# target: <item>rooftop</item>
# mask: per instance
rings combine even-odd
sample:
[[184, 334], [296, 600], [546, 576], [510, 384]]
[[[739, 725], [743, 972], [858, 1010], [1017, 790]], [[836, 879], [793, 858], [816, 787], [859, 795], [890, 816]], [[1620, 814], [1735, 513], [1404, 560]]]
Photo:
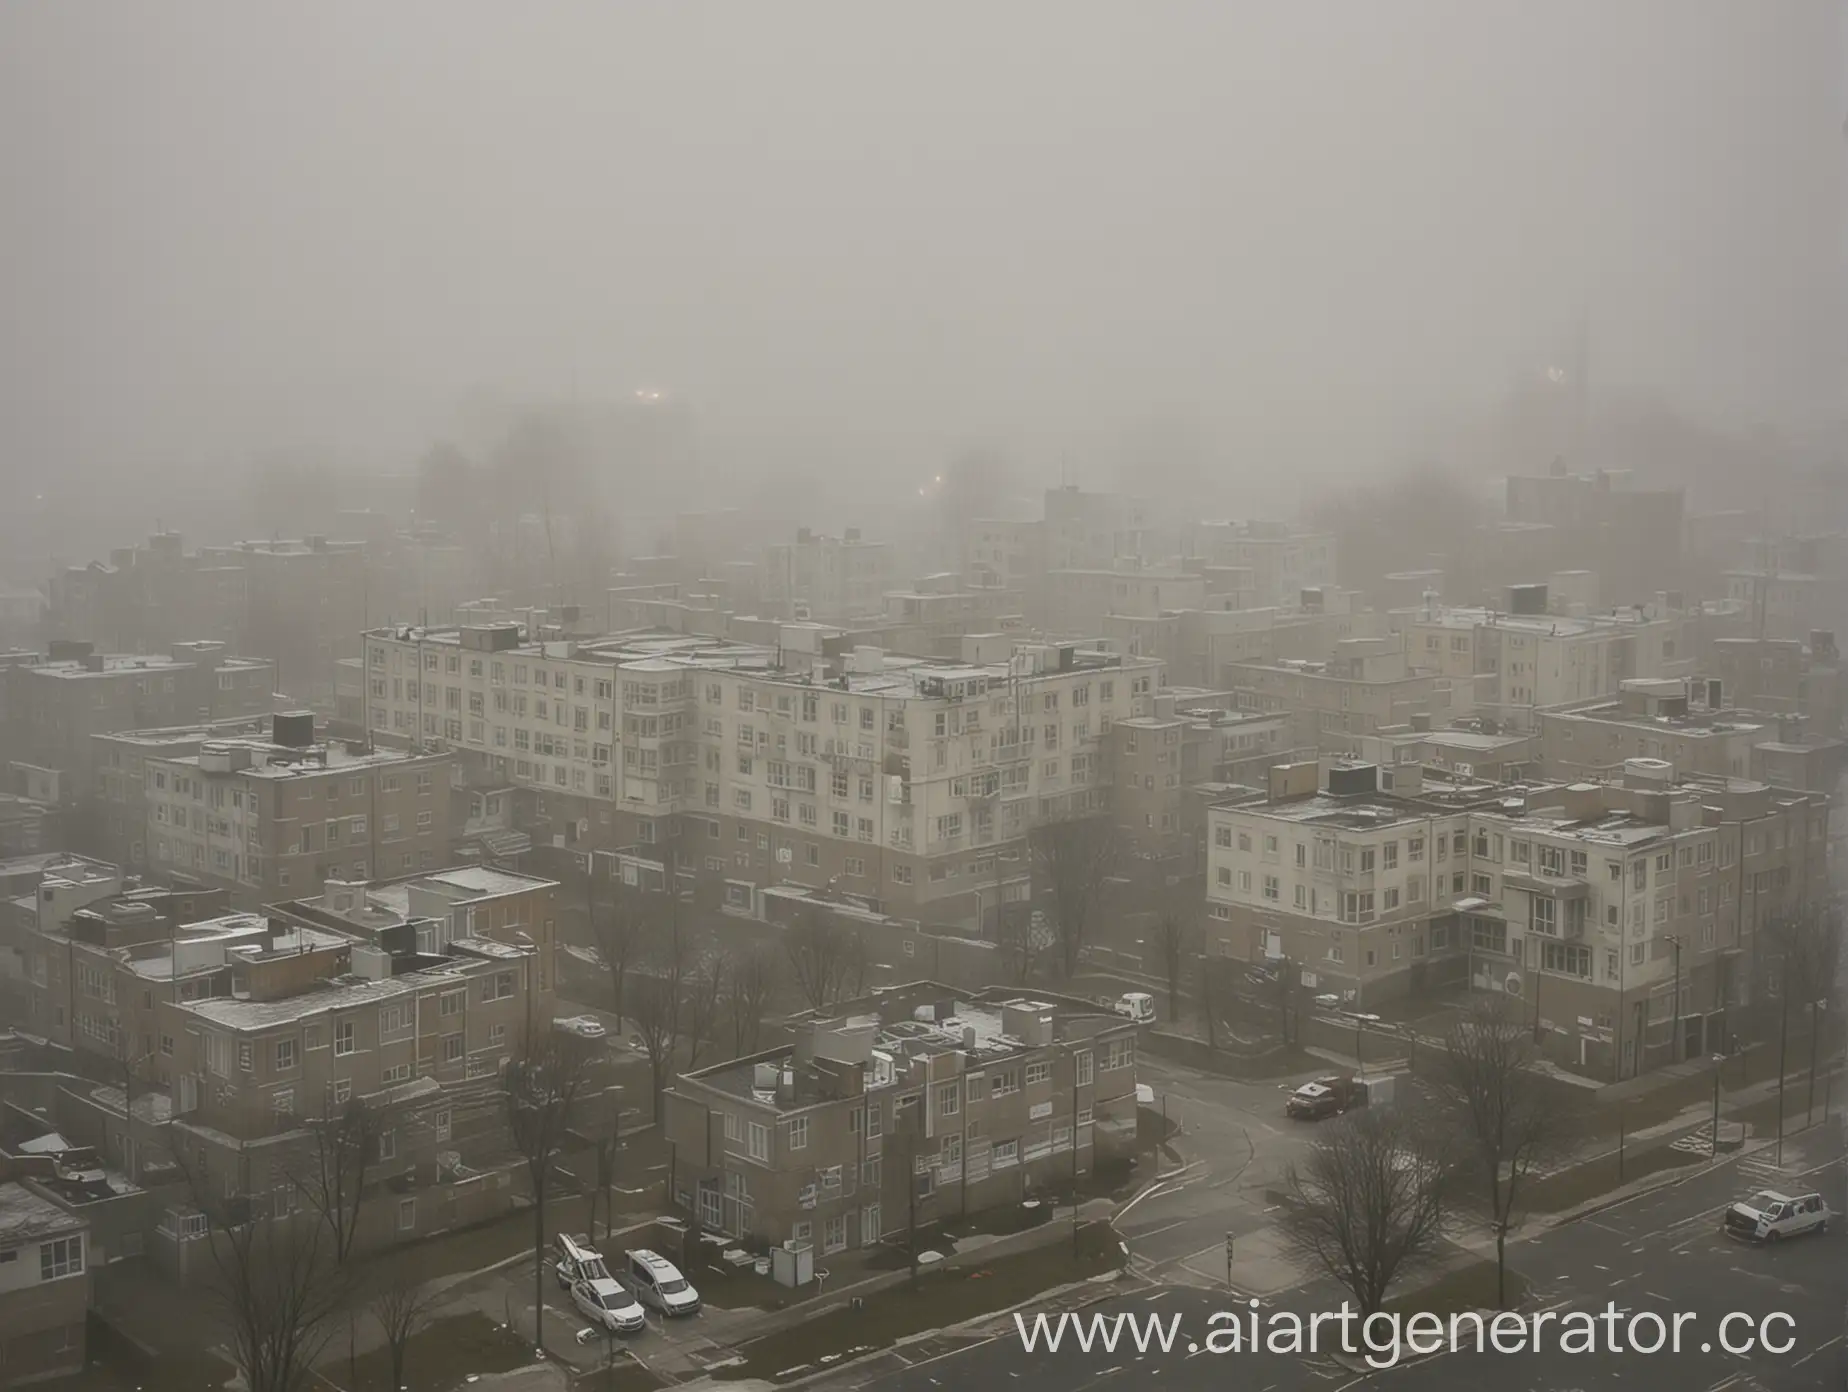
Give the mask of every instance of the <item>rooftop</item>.
[[[209, 775], [246, 777], [271, 780], [315, 776], [330, 772], [348, 772], [443, 757], [391, 748], [356, 748], [343, 741], [327, 741], [304, 747], [280, 745], [263, 738], [213, 738], [206, 740], [199, 752], [166, 756], [161, 762], [199, 770]], [[214, 755], [241, 751], [251, 755], [249, 765], [216, 771], [202, 765]]]
[[[374, 1004], [446, 984], [460, 985], [470, 978], [468, 957], [455, 957], [442, 964], [424, 967], [389, 978], [373, 979], [350, 975], [326, 979], [296, 995], [262, 1001], [223, 997], [180, 1003], [178, 1007], [208, 1022], [239, 1031], [263, 1030], [304, 1020], [323, 1014]], [[477, 940], [465, 940], [472, 946]]]
[[1667, 730], [1697, 738], [1750, 734], [1777, 727], [1776, 717], [1747, 710], [1714, 710], [1691, 709], [1684, 715], [1654, 715], [1627, 709], [1621, 696], [1540, 712], [1542, 719], [1586, 719], [1657, 731]]
[[[21, 670], [41, 677], [76, 680], [149, 673], [170, 673], [200, 666], [195, 660], [155, 654], [146, 656], [114, 654], [103, 654], [100, 669], [93, 669], [94, 659], [65, 659], [22, 664]], [[216, 663], [216, 671], [250, 671], [267, 669], [271, 664], [265, 660], [237, 657], [220, 657]]]
[[59, 1206], [18, 1182], [0, 1183], [0, 1250], [12, 1249], [29, 1242], [84, 1226], [82, 1221]]

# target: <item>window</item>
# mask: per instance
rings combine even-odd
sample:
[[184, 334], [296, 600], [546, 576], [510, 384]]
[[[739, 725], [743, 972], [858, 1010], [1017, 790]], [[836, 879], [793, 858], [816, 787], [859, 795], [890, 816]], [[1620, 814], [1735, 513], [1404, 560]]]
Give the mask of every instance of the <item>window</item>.
[[1018, 1163], [1018, 1141], [1010, 1139], [1005, 1141], [996, 1141], [992, 1147], [990, 1159], [990, 1169], [996, 1169], [1010, 1167]]
[[788, 1147], [791, 1151], [805, 1149], [808, 1143], [809, 1120], [806, 1116], [791, 1119], [788, 1129]]
[[955, 1082], [940, 1086], [938, 1092], [938, 1113], [940, 1117], [951, 1117], [960, 1114], [962, 1088], [960, 1083]]
[[446, 1063], [456, 1063], [462, 1060], [464, 1053], [464, 1042], [461, 1034], [451, 1034], [444, 1037], [444, 1059]]
[[337, 1105], [344, 1105], [349, 1101], [351, 1094], [351, 1081], [343, 1079], [335, 1081], [332, 1088], [333, 1102]]
[[757, 1161], [767, 1161], [769, 1157], [769, 1137], [767, 1125], [752, 1121], [748, 1127], [748, 1153], [750, 1158]]
[[378, 1134], [377, 1159], [383, 1162], [394, 1160], [397, 1154], [396, 1136], [395, 1129], [385, 1129]]
[[416, 1200], [412, 1198], [404, 1198], [399, 1200], [397, 1210], [397, 1226], [399, 1231], [412, 1231], [416, 1225]]
[[334, 1030], [334, 1042], [333, 1051], [336, 1056], [345, 1056], [353, 1054], [356, 1050], [356, 1023], [348, 1019], [337, 1023]]
[[1030, 1062], [1025, 1068], [1025, 1081], [1028, 1086], [1046, 1083], [1050, 1078], [1050, 1067], [1048, 1062]]
[[275, 1045], [275, 1070], [280, 1073], [292, 1070], [297, 1065], [297, 1041], [291, 1038], [277, 1041]]
[[80, 1273], [84, 1270], [83, 1263], [82, 1235], [75, 1235], [40, 1244], [40, 1281], [49, 1281]]

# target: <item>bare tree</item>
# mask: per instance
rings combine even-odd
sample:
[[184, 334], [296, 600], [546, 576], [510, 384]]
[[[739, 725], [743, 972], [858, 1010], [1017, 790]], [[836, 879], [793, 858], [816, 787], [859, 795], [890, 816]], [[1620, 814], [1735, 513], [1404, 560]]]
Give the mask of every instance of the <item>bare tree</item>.
[[1180, 1020], [1179, 989], [1187, 961], [1191, 935], [1187, 918], [1177, 903], [1169, 902], [1160, 912], [1155, 925], [1155, 940], [1161, 956], [1167, 987], [1170, 1020]]
[[657, 937], [647, 960], [638, 967], [634, 989], [633, 1019], [648, 1057], [651, 1085], [651, 1103], [655, 1119], [660, 1119], [662, 1097], [670, 1080], [686, 1017], [685, 991], [690, 962], [690, 947], [679, 929], [679, 915], [669, 914], [668, 931]]
[[1035, 871], [1051, 900], [1053, 925], [1065, 976], [1075, 976], [1091, 922], [1100, 905], [1104, 889], [1117, 864], [1120, 843], [1114, 824], [1105, 816], [1089, 816], [1041, 824], [1032, 831], [1031, 842]]
[[1046, 956], [1057, 945], [1051, 925], [1025, 901], [1000, 904], [997, 917], [997, 942], [1008, 984], [1023, 987], [1033, 978]]
[[727, 958], [716, 951], [704, 951], [695, 955], [684, 978], [682, 1012], [684, 1024], [682, 1032], [688, 1047], [687, 1068], [696, 1067], [708, 1043], [716, 1043], [720, 1032], [721, 1004], [724, 998]]
[[1573, 1128], [1557, 1085], [1536, 1067], [1539, 1052], [1529, 1025], [1502, 995], [1479, 1000], [1447, 1033], [1445, 1054], [1435, 1074], [1436, 1085], [1451, 1107], [1455, 1129], [1471, 1154], [1471, 1166], [1488, 1207], [1496, 1239], [1499, 1304], [1506, 1305], [1506, 1240], [1518, 1214], [1528, 1178], [1541, 1166], [1565, 1150]]
[[758, 1047], [763, 1019], [775, 989], [776, 975], [774, 959], [760, 949], [746, 949], [733, 954], [727, 966], [723, 1010], [730, 1027], [732, 1054], [736, 1057], [755, 1052]]
[[521, 1054], [509, 1061], [504, 1076], [510, 1135], [514, 1146], [525, 1162], [532, 1195], [534, 1221], [535, 1347], [542, 1347], [547, 1194], [557, 1155], [575, 1121], [582, 1096], [591, 1083], [596, 1055], [595, 1046], [577, 1035], [537, 1025], [525, 1038]]
[[858, 933], [849, 931], [834, 914], [824, 909], [804, 905], [785, 932], [785, 946], [793, 980], [810, 1009], [820, 1012], [859, 994], [864, 985], [866, 968], [864, 945]]
[[288, 1181], [299, 1194], [305, 1206], [327, 1229], [330, 1256], [337, 1264], [344, 1265], [351, 1256], [368, 1196], [367, 1182], [378, 1155], [381, 1121], [370, 1103], [353, 1097], [336, 1112], [307, 1122], [308, 1141], [306, 1151], [288, 1171]]
[[1282, 1224], [1291, 1243], [1353, 1294], [1363, 1316], [1379, 1311], [1393, 1282], [1402, 1274], [1433, 1260], [1441, 1249], [1447, 1218], [1449, 1168], [1427, 1140], [1434, 1133], [1416, 1111], [1387, 1107], [1354, 1111], [1319, 1131], [1306, 1160], [1285, 1172], [1291, 1202]]
[[627, 885], [618, 878], [614, 883], [610, 902], [592, 910], [591, 931], [599, 955], [610, 977], [615, 1011], [620, 1019], [625, 1014], [628, 976], [640, 956], [648, 925], [656, 907], [647, 892], [638, 886]]
[[384, 1285], [370, 1301], [369, 1308], [386, 1341], [391, 1370], [390, 1387], [395, 1392], [405, 1386], [405, 1365], [409, 1341], [429, 1323], [438, 1301], [438, 1292], [430, 1284], [408, 1281], [395, 1281]]
[[206, 1248], [212, 1265], [204, 1284], [248, 1392], [300, 1392], [308, 1385], [311, 1368], [325, 1347], [350, 1289], [347, 1274], [335, 1258], [329, 1228], [310, 1214], [291, 1212], [286, 1204], [272, 1212], [257, 1212], [248, 1196], [227, 1192], [232, 1189], [207, 1171], [174, 1136], [175, 1124], [168, 1122], [168, 1150], [185, 1179], [193, 1207], [207, 1219]]

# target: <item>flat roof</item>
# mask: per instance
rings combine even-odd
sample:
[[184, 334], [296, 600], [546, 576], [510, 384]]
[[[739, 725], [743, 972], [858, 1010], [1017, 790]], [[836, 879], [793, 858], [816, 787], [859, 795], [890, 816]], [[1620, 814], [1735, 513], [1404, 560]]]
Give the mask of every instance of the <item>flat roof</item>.
[[[82, 659], [65, 659], [20, 664], [20, 670], [39, 676], [70, 680], [130, 675], [138, 673], [166, 674], [204, 665], [193, 659], [160, 655], [146, 656], [103, 654], [103, 670], [91, 670]], [[216, 661], [215, 670], [258, 671], [272, 666], [267, 660], [238, 657], [221, 657]]]
[[[327, 741], [304, 747], [278, 745], [267, 739], [241, 738], [210, 738], [204, 744], [265, 755], [265, 761], [211, 776], [235, 776], [274, 780], [352, 771], [424, 760], [436, 761], [447, 756], [381, 747], [355, 753], [341, 741]], [[199, 752], [154, 757], [164, 764], [201, 769], [203, 759], [214, 751], [202, 748]]]
[[84, 1221], [21, 1183], [10, 1181], [0, 1184], [0, 1249], [11, 1249], [31, 1241], [86, 1226]]

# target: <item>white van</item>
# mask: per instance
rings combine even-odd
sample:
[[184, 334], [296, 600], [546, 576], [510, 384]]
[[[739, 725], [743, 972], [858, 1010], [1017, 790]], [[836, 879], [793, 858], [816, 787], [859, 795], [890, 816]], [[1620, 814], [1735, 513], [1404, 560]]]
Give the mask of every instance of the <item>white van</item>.
[[1131, 992], [1123, 995], [1113, 1003], [1112, 1008], [1116, 1014], [1122, 1015], [1139, 1025], [1152, 1024], [1156, 1018], [1153, 998], [1149, 993]]
[[648, 1249], [636, 1249], [627, 1253], [628, 1262], [626, 1276], [638, 1299], [645, 1305], [651, 1305], [664, 1315], [671, 1316], [697, 1314], [700, 1308], [700, 1298], [697, 1292], [672, 1263]]
[[1826, 1233], [1832, 1211], [1818, 1193], [1791, 1195], [1765, 1189], [1731, 1205], [1722, 1216], [1722, 1229], [1729, 1235], [1755, 1241], [1771, 1242], [1811, 1232]]

